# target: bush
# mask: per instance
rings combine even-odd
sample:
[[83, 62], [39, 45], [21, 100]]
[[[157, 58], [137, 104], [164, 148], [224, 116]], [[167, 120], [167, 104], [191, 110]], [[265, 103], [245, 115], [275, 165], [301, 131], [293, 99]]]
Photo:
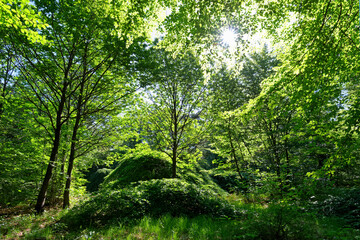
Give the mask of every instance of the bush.
[[211, 171], [210, 174], [211, 177], [221, 188], [230, 193], [234, 193], [247, 192], [247, 191], [249, 187], [248, 179], [246, 177], [246, 180], [241, 180], [238, 174], [232, 171], [221, 171], [217, 170], [215, 171]]
[[209, 189], [214, 192], [222, 196], [228, 195], [227, 194], [227, 192], [218, 185], [209, 174], [208, 171], [204, 170], [199, 164], [195, 163], [193, 163], [191, 168], [189, 167], [179, 169], [178, 173], [178, 177], [181, 179], [186, 181], [186, 182], [194, 184], [204, 189]]
[[[110, 173], [106, 178], [102, 186], [103, 189], [111, 189], [116, 190], [137, 182], [155, 179], [171, 178], [171, 163], [166, 156], [159, 152], [146, 149], [148, 150], [141, 150], [134, 153], [125, 155], [121, 160], [117, 168]], [[198, 163], [193, 163], [189, 166], [176, 169], [178, 178], [202, 187], [203, 188], [212, 190], [218, 194], [223, 195], [227, 193], [219, 187], [212, 179], [207, 172], [200, 167]]]
[[86, 185], [87, 191], [92, 192], [98, 191], [100, 184], [104, 181], [105, 177], [111, 173], [113, 169], [107, 168], [101, 168], [99, 169], [98, 169], [94, 172], [88, 173], [87, 179], [88, 177], [88, 182]]
[[290, 239], [294, 240], [299, 239], [299, 240], [306, 239], [317, 239], [318, 234], [318, 230], [312, 215], [301, 213], [294, 207], [288, 205], [276, 204], [272, 204], [267, 207], [262, 209], [256, 209], [253, 214], [246, 223], [244, 223], [245, 229], [244, 227], [245, 232], [249, 237], [245, 239]]
[[154, 180], [143, 182], [135, 188], [145, 194], [141, 195], [149, 202], [149, 214], [156, 216], [162, 215], [166, 213], [176, 216], [186, 215], [187, 216], [195, 216], [204, 214], [219, 217], [236, 217], [239, 213], [234, 207], [215, 192], [209, 189], [205, 189], [201, 186], [195, 185], [179, 179], [163, 179], [161, 180]]
[[89, 226], [101, 226], [107, 224], [112, 221], [117, 220], [123, 222], [129, 222], [143, 217], [148, 207], [148, 202], [141, 197], [141, 193], [127, 189], [125, 189], [118, 191], [101, 191], [91, 199], [78, 206], [71, 209], [60, 221], [64, 223], [71, 229], [85, 228]]
[[325, 193], [315, 195], [310, 198], [308, 208], [321, 214], [327, 216], [335, 216], [343, 218], [348, 224], [355, 228], [360, 228], [360, 188], [334, 188], [332, 189], [328, 189]]
[[65, 223], [70, 227], [77, 228], [85, 227], [91, 225], [95, 226], [107, 224], [108, 222], [117, 221], [127, 223], [140, 218], [146, 215], [157, 216], [168, 214], [175, 216], [180, 216], [182, 215], [191, 217], [204, 214], [216, 217], [235, 217], [241, 214], [235, 207], [211, 190], [205, 190], [198, 186], [179, 179], [153, 179], [155, 180], [144, 181], [132, 184], [122, 190], [114, 191], [102, 190], [90, 200], [79, 206], [72, 209], [61, 221]]
[[63, 218], [63, 222], [77, 228], [81, 226], [96, 225], [101, 225], [106, 224], [110, 221], [114, 221], [127, 222], [138, 219], [146, 215], [157, 216], [168, 214], [175, 216], [195, 216], [205, 214], [220, 217], [236, 217], [239, 213], [235, 208], [223, 198], [226, 194], [198, 164], [192, 164], [192, 168], [186, 167], [178, 170], [178, 179], [170, 179], [171, 173], [171, 162], [161, 153], [147, 149], [143, 149], [134, 153], [125, 155], [120, 161], [116, 169], [111, 172], [105, 179], [98, 193], [90, 200], [79, 206], [74, 208]]

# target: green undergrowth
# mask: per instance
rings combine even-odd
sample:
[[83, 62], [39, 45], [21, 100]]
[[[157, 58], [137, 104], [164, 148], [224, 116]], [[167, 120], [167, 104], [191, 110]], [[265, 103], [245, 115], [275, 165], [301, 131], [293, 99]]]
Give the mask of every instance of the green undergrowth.
[[115, 221], [125, 223], [130, 223], [139, 219], [145, 216], [159, 216], [169, 214], [173, 216], [185, 216], [194, 217], [200, 215], [208, 215], [214, 217], [219, 217], [236, 218], [242, 216], [242, 212], [220, 195], [210, 189], [206, 189], [180, 179], [153, 179], [153, 180], [137, 182], [119, 190], [112, 190], [106, 189], [101, 191], [91, 199], [72, 209], [61, 221], [72, 228], [81, 228], [89, 226], [102, 226]]
[[86, 187], [87, 191], [92, 193], [98, 191], [99, 189], [100, 184], [102, 184], [106, 176], [107, 176], [114, 170], [109, 168], [103, 167], [104, 168], [100, 168], [93, 172], [89, 173], [86, 174], [88, 174], [87, 179], [88, 183], [87, 181]]
[[221, 169], [212, 169], [208, 171], [209, 176], [213, 179], [214, 182], [220, 186], [220, 187], [228, 192], [233, 193], [247, 192], [249, 185], [250, 176], [248, 174], [244, 173], [243, 172], [242, 179], [239, 176], [239, 174], [233, 171], [229, 171]]
[[[160, 239], [277, 239], [281, 240], [324, 239], [360, 239], [359, 221], [359, 189], [336, 189], [320, 192], [311, 197], [304, 205], [292, 200], [262, 199], [260, 194], [253, 197], [248, 193], [244, 195], [228, 194], [215, 183], [210, 175], [195, 163], [192, 168], [183, 168], [178, 171], [178, 178], [169, 178], [171, 163], [162, 155], [153, 151], [142, 151], [123, 157], [117, 168], [108, 175], [100, 190], [71, 209], [63, 211], [50, 211], [38, 216], [24, 212], [20, 214], [8, 215], [0, 216], [0, 239]], [[238, 182], [232, 181], [232, 176], [217, 171], [216, 175], [218, 184], [231, 187], [238, 186]]]
[[330, 188], [322, 190], [320, 193], [315, 194], [309, 198], [305, 207], [309, 211], [316, 211], [319, 215], [330, 216], [335, 216], [341, 218], [345, 220], [347, 224], [354, 228], [360, 229], [360, 188]]
[[[13, 214], [0, 216], [0, 239], [46, 239], [55, 238], [57, 222], [67, 211], [56, 209], [52, 209], [50, 210], [45, 210], [43, 214], [39, 215], [36, 215], [30, 211], [27, 211], [30, 213], [20, 214]], [[29, 207], [21, 207], [27, 209]], [[12, 208], [8, 209], [12, 211]]]
[[211, 217], [203, 215], [193, 217], [185, 216], [173, 216], [169, 214], [158, 216], [144, 216], [135, 221], [126, 223], [116, 220], [102, 226], [89, 226], [81, 228], [71, 228], [59, 220], [65, 215], [74, 210], [64, 211], [51, 211], [39, 216], [28, 214], [6, 218], [0, 218], [1, 233], [0, 239], [122, 239], [235, 239], [277, 239], [281, 240], [324, 239], [334, 240], [339, 239], [360, 239], [360, 231], [355, 229], [347, 228], [346, 222], [342, 218], [319, 216], [314, 213], [305, 213], [300, 209], [293, 206], [281, 204], [266, 205], [254, 204], [241, 204], [238, 198], [238, 206], [242, 208], [243, 217], [235, 219], [223, 217]]

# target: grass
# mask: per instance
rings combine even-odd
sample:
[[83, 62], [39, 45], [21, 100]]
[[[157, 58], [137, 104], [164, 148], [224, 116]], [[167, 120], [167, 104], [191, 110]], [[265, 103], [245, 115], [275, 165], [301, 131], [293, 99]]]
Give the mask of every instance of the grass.
[[339, 218], [318, 216], [311, 214], [298, 212], [300, 210], [290, 206], [276, 205], [247, 204], [240, 201], [236, 196], [232, 196], [232, 201], [241, 206], [246, 214], [240, 219], [214, 218], [202, 215], [191, 218], [185, 216], [175, 217], [168, 215], [157, 217], [146, 216], [137, 221], [130, 224], [123, 224], [116, 221], [112, 222], [101, 228], [90, 227], [80, 230], [74, 230], [70, 231], [68, 227], [58, 220], [67, 213], [56, 208], [46, 212], [42, 215], [38, 216], [31, 214], [26, 214], [10, 216], [4, 216], [0, 218], [0, 239], [117, 239], [227, 239], [289, 239], [293, 240], [300, 239], [360, 239], [360, 231], [355, 229], [348, 228], [343, 220]]
[[98, 232], [95, 229], [86, 231], [81, 236], [89, 235], [89, 233], [93, 233], [92, 236], [93, 239], [102, 239], [100, 238], [109, 239], [233, 239], [237, 228], [237, 221], [230, 221], [226, 219], [212, 219], [205, 216], [199, 216], [194, 218], [182, 217], [171, 217], [170, 215], [166, 215], [159, 218], [143, 217], [140, 222], [134, 225], [130, 226], [117, 225], [115, 224], [105, 229]]
[[41, 215], [36, 215], [33, 213], [25, 213], [18, 215], [4, 215], [0, 217], [0, 235], [1, 239], [18, 239], [21, 237], [31, 238], [35, 239], [38, 238], [45, 238], [52, 235], [53, 231], [53, 226], [58, 219], [64, 214], [64, 211], [60, 211], [59, 209], [53, 209], [43, 212], [45, 213]]
[[167, 215], [157, 218], [145, 217], [135, 224], [125, 225], [115, 222], [103, 228], [94, 228], [90, 227], [80, 231], [67, 232], [66, 227], [57, 221], [64, 213], [65, 211], [53, 210], [49, 212], [45, 212], [42, 216], [37, 216], [30, 214], [15, 216], [8, 218], [4, 218], [0, 220], [1, 230], [1, 239], [18, 239], [23, 236], [26, 239], [231, 239], [236, 232], [238, 222], [225, 219], [214, 219], [204, 216], [199, 216], [194, 218], [182, 217], [174, 217]]

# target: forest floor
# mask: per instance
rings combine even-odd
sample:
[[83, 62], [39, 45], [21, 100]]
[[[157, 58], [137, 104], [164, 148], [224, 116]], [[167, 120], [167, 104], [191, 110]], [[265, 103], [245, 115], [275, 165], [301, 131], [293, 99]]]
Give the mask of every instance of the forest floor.
[[199, 216], [191, 218], [185, 216], [181, 217], [174, 217], [167, 215], [157, 218], [146, 216], [130, 224], [125, 225], [119, 222], [115, 222], [102, 227], [90, 227], [70, 231], [66, 225], [59, 220], [70, 210], [63, 210], [59, 208], [48, 209], [41, 215], [35, 215], [29, 206], [19, 206], [0, 209], [0, 239], [335, 239], [360, 239], [360, 230], [348, 227], [341, 218], [317, 216], [313, 214], [300, 212], [293, 208], [274, 206], [263, 204], [245, 203], [243, 207], [245, 214], [242, 219], [214, 218], [206, 216]]

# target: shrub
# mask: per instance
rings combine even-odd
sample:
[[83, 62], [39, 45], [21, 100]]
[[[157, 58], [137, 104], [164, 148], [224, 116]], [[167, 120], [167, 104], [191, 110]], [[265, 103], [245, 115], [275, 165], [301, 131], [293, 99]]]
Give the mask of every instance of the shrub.
[[94, 172], [88, 174], [88, 183], [86, 184], [87, 190], [87, 191], [92, 192], [94, 192], [98, 190], [100, 185], [104, 180], [107, 175], [111, 173], [113, 169], [107, 168], [101, 168], [99, 169], [98, 169]]
[[294, 240], [299, 239], [299, 240], [306, 239], [317, 239], [318, 232], [316, 226], [314, 226], [315, 222], [312, 215], [308, 214], [301, 213], [294, 207], [288, 205], [276, 204], [271, 204], [266, 208], [262, 209], [258, 209], [255, 211], [255, 215], [250, 218], [249, 224], [247, 229], [246, 229], [248, 233], [256, 233], [255, 239], [290, 239]]
[[127, 222], [138, 219], [144, 216], [149, 203], [141, 197], [141, 193], [136, 191], [132, 191], [128, 189], [124, 189], [119, 191], [101, 191], [91, 199], [78, 206], [71, 209], [60, 221], [64, 223], [71, 229], [84, 228], [90, 226], [99, 226], [104, 225], [114, 220], [117, 220], [123, 222]]
[[217, 170], [215, 171], [211, 171], [210, 174], [211, 177], [221, 188], [230, 193], [234, 193], [245, 192], [247, 191], [249, 186], [248, 185], [247, 181], [241, 180], [238, 174], [232, 171], [221, 171]]
[[326, 216], [335, 216], [343, 218], [348, 224], [355, 228], [360, 228], [360, 188], [334, 188], [332, 189], [328, 189], [328, 191], [321, 194], [315, 195], [310, 198], [309, 204], [308, 208]]
[[232, 205], [217, 194], [209, 189], [205, 190], [198, 186], [179, 179], [154, 179], [132, 184], [123, 189], [116, 191], [103, 190], [82, 205], [73, 208], [62, 220], [65, 224], [72, 228], [79, 228], [91, 225], [97, 226], [106, 224], [112, 221], [118, 221], [127, 223], [140, 218], [146, 215], [157, 216], [168, 214], [175, 216], [180, 216], [182, 215], [191, 217], [204, 214], [216, 217], [235, 217], [240, 215], [240, 212]]
[[209, 189], [214, 192], [222, 196], [228, 195], [227, 194], [227, 192], [218, 185], [209, 174], [208, 171], [204, 170], [199, 164], [195, 163], [194, 163], [189, 167], [179, 169], [178, 177], [183, 180], [184, 180], [189, 183], [196, 184], [194, 185], [200, 186], [204, 189]]
[[205, 189], [201, 186], [189, 183], [180, 179], [164, 179], [160, 180], [152, 180], [144, 182], [137, 186], [136, 190], [143, 192], [143, 197], [149, 202], [149, 214], [157, 216], [167, 213], [176, 216], [184, 215], [189, 216], [195, 216], [205, 214], [220, 217], [236, 217], [239, 213], [235, 208], [235, 207], [222, 198], [219, 194], [209, 189]]
[[[147, 150], [141, 150], [134, 153], [125, 155], [121, 160], [117, 168], [110, 173], [106, 178], [102, 186], [103, 189], [112, 189], [116, 190], [137, 182], [155, 179], [171, 178], [171, 163], [167, 157], [162, 153], [152, 150], [145, 149]], [[203, 188], [212, 190], [218, 194], [223, 195], [227, 193], [217, 185], [205, 170], [204, 170], [196, 163], [192, 163], [191, 165], [178, 168], [178, 178], [186, 181], [186, 182], [195, 184]]]

